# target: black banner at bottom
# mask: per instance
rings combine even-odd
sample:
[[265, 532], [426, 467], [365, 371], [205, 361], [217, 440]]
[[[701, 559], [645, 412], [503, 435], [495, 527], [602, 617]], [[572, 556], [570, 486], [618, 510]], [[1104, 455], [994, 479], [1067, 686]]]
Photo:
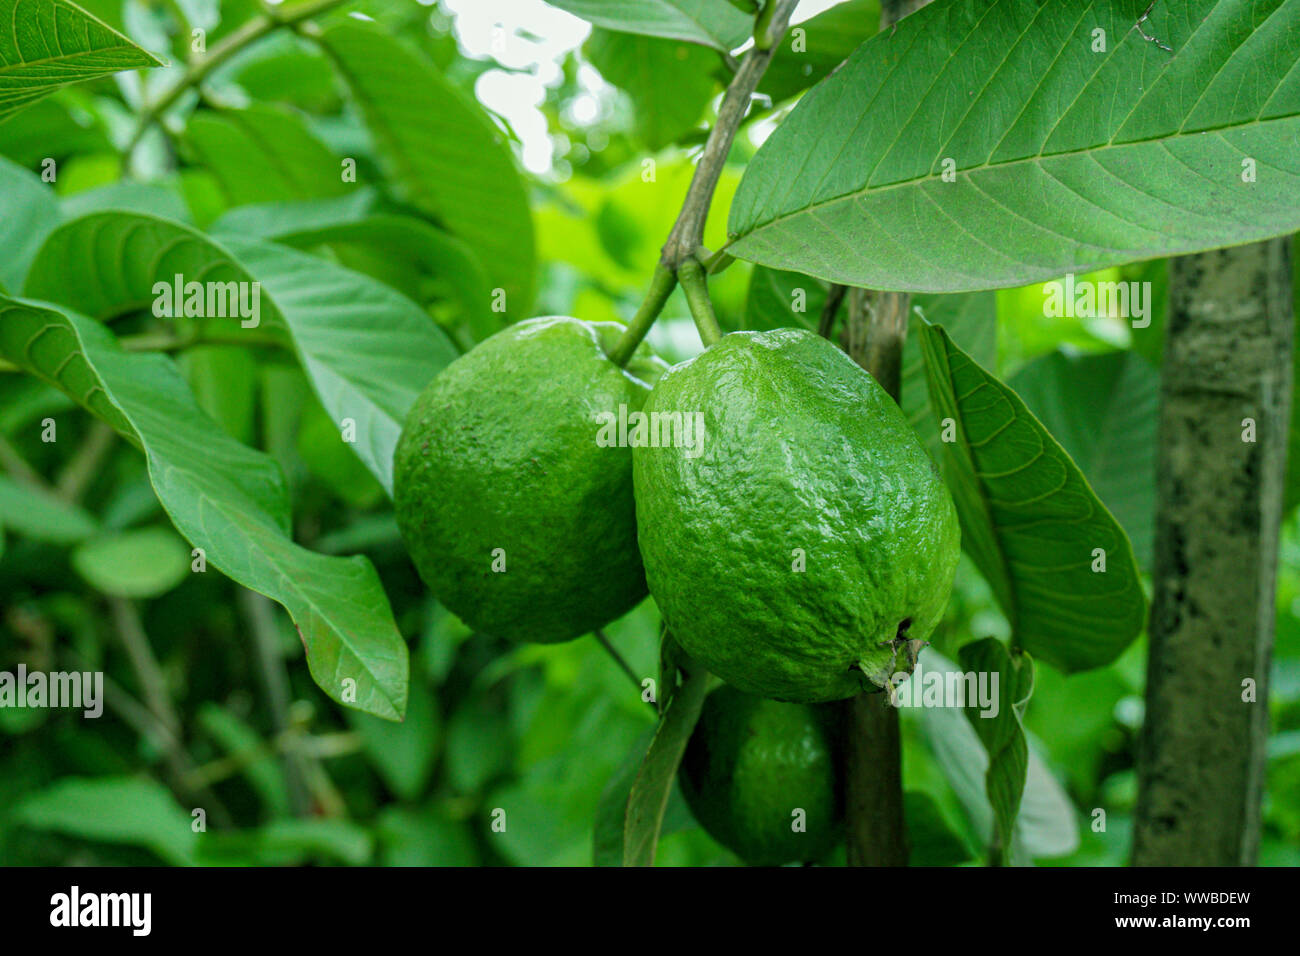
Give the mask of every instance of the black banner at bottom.
[[778, 925], [800, 935], [824, 929], [861, 931], [877, 942], [904, 934], [941, 942], [1019, 933], [1045, 920], [1063, 937], [1142, 937], [1196, 933], [1223, 943], [1261, 927], [1276, 933], [1289, 924], [1283, 907], [1294, 909], [1294, 869], [1189, 870], [1041, 869], [932, 869], [848, 871], [828, 868], [608, 871], [591, 870], [231, 869], [10, 869], [0, 869], [0, 923], [10, 944], [32, 937], [76, 936], [81, 944], [96, 938], [121, 944], [149, 939], [217, 944], [252, 941], [272, 933], [302, 944], [370, 944], [412, 933], [435, 945], [450, 930], [488, 935], [496, 944], [514, 934], [532, 944], [557, 931], [586, 934], [608, 922], [632, 932], [646, 926], [663, 943], [666, 930], [683, 920], [713, 922], [733, 940], [752, 932], [775, 944], [769, 932]]

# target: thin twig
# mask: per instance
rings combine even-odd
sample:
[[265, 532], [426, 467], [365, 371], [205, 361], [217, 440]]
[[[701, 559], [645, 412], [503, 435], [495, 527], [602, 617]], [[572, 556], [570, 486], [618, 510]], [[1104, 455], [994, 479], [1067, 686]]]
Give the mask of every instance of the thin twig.
[[835, 318], [847, 291], [847, 287], [837, 283], [832, 283], [829, 288], [825, 302], [819, 319], [818, 334], [824, 338], [831, 339], [834, 326]]
[[143, 693], [144, 699], [150, 710], [175, 738], [179, 738], [181, 722], [171, 702], [164, 675], [145, 633], [137, 608], [130, 599], [113, 596], [107, 598], [115, 628]]
[[4, 436], [0, 434], [0, 466], [20, 482], [32, 488], [46, 490], [46, 484], [42, 478], [13, 447]]
[[57, 495], [66, 502], [75, 503], [80, 501], [91, 481], [98, 473], [108, 452], [113, 448], [117, 434], [113, 428], [101, 420], [95, 420], [88, 434], [74, 455], [61, 471], [55, 485]]
[[[245, 588], [238, 588], [237, 600], [251, 630], [261, 681], [266, 695], [273, 733], [279, 738], [291, 730], [289, 714], [290, 696], [289, 680], [278, 644], [273, 605], [265, 596]], [[306, 773], [301, 752], [289, 745], [283, 748], [283, 767], [292, 811], [295, 816], [304, 816], [310, 811], [310, 801], [306, 784]]]
[[292, 9], [281, 16], [268, 14], [252, 19], [227, 36], [204, 56], [193, 62], [183, 75], [153, 103], [141, 109], [132, 134], [122, 154], [129, 157], [151, 125], [160, 119], [180, 98], [189, 89], [202, 83], [212, 71], [246, 47], [281, 27], [291, 28], [303, 21], [327, 12], [348, 0], [317, 0]]
[[[153, 742], [166, 758], [168, 779], [173, 790], [182, 798], [198, 800], [209, 813], [215, 825], [224, 828], [233, 827], [233, 818], [224, 803], [209, 787], [189, 779], [197, 764], [185, 748], [183, 742], [162, 723], [152, 711], [106, 675], [102, 673], [104, 704], [129, 727], [142, 737]], [[71, 650], [64, 653], [77, 670], [88, 671], [94, 670], [82, 657]]]
[[[611, 658], [629, 678], [637, 689], [638, 693], [644, 693], [642, 681], [619, 651], [615, 648], [603, 629], [596, 629], [593, 633], [597, 640]], [[653, 708], [653, 702], [649, 702]]]

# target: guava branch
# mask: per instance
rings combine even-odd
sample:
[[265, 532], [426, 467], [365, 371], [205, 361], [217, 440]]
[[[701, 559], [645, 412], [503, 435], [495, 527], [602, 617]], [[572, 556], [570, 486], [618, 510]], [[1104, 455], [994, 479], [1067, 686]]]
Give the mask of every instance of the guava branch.
[[754, 45], [745, 54], [725, 93], [718, 117], [706, 141], [701, 159], [697, 165], [681, 211], [662, 250], [660, 263], [675, 271], [686, 260], [695, 256], [702, 243], [705, 223], [717, 185], [737, 132], [746, 115], [754, 93], [774, 54], [781, 37], [785, 34], [797, 0], [770, 0], [758, 20]]
[[687, 302], [701, 339], [706, 348], [716, 343], [722, 335], [707, 289], [707, 277], [704, 267], [693, 257], [682, 262], [678, 268], [678, 278], [681, 283]]
[[[663, 247], [650, 289], [636, 317], [610, 354], [610, 359], [623, 366], [646, 335], [681, 276], [680, 271], [686, 263], [695, 263], [703, 242], [703, 232], [715, 191], [738, 130], [746, 115], [754, 93], [788, 27], [797, 0], [770, 0], [756, 19], [753, 45], [746, 53], [726, 89], [717, 119], [707, 138], [700, 161], [697, 165], [681, 210]], [[707, 271], [701, 268], [699, 278], [687, 293], [693, 316], [707, 346], [720, 337], [704, 280]]]

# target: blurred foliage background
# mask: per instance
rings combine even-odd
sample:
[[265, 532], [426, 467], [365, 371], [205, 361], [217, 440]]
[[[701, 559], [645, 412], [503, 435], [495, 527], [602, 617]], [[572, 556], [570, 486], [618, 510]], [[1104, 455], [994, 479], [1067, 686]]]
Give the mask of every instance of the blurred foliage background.
[[[604, 846], [600, 797], [654, 722], [639, 690], [593, 637], [558, 646], [513, 646], [470, 631], [425, 592], [406, 557], [384, 491], [346, 447], [297, 366], [274, 350], [219, 345], [187, 349], [177, 358], [200, 403], [235, 437], [273, 453], [290, 479], [296, 540], [324, 554], [366, 554], [377, 568], [413, 657], [408, 719], [398, 726], [336, 706], [310, 681], [298, 636], [284, 611], [215, 573], [190, 574], [189, 548], [162, 513], [140, 455], [55, 391], [27, 377], [0, 372], [0, 670], [103, 670], [108, 691], [104, 717], [88, 721], [75, 711], [0, 708], [0, 862], [7, 864], [589, 864]], [[595, 30], [540, 3], [375, 2], [345, 7], [368, 14], [490, 111], [527, 170], [539, 268], [534, 313], [629, 320], [677, 211], [725, 73], [721, 56], [696, 46]], [[324, 57], [308, 40], [282, 32], [251, 46], [212, 76], [198, 114], [173, 135], [149, 134], [122, 164], [136, 106], [165, 77], [126, 74], [63, 90], [0, 124], [0, 159], [37, 173], [49, 157], [59, 164], [55, 190], [68, 213], [128, 207], [207, 227], [236, 206], [329, 197], [331, 177], [315, 177], [305, 155], [357, 156], [362, 180], [387, 188], [375, 146]], [[1041, 286], [985, 295], [961, 341], [1016, 389], [1072, 454], [1130, 534], [1142, 566], [1149, 570], [1165, 264], [1155, 261], [1091, 277], [1152, 283], [1153, 326], [1137, 331], [1120, 319], [1045, 318]], [[1024, 860], [1066, 865], [1121, 865], [1127, 860], [1146, 649], [1140, 640], [1114, 665], [1067, 679], [1042, 663], [1027, 720], [1035, 756], [1019, 828]], [[979, 746], [960, 714], [904, 711], [905, 775], [915, 864], [973, 863], [990, 827]], [[1262, 863], [1300, 865], [1300, 522], [1293, 510], [1283, 530]], [[716, 248], [743, 163], [793, 99], [875, 29], [874, 1], [802, 7], [812, 56], [777, 60], [720, 185], [706, 241]], [[183, 19], [207, 25], [209, 46], [259, 12], [255, 0], [84, 0], [87, 8], [153, 51], [184, 54]], [[712, 281], [714, 301], [726, 329], [816, 323], [822, 291], [813, 279], [735, 264]], [[445, 286], [419, 267], [353, 244], [305, 242], [310, 250], [382, 279], [422, 303], [464, 349], [493, 330], [465, 320]], [[936, 663], [972, 638], [1006, 634], [1006, 624], [981, 578], [964, 558], [947, 618], [926, 655]], [[735, 863], [674, 798], [658, 856], [660, 865]], [[659, 616], [649, 599], [606, 634], [638, 675], [656, 675]], [[301, 141], [275, 152], [253, 136], [232, 146], [223, 111], [262, 110]], [[649, 340], [671, 362], [700, 348], [679, 291]], [[58, 442], [41, 441], [41, 421], [58, 420]], [[917, 305], [938, 322], [945, 303], [921, 298]], [[207, 832], [189, 826], [193, 807], [205, 808]], [[504, 833], [491, 827], [496, 808], [509, 815]], [[55, 493], [31, 494], [32, 475]]]

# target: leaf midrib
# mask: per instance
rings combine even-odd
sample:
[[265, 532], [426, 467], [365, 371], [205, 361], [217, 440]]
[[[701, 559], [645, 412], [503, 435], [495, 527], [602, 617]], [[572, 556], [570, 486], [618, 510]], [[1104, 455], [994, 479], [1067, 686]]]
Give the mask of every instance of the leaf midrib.
[[[1274, 123], [1300, 121], [1300, 111], [1263, 120], [1255, 119], [1247, 123], [1233, 124], [1192, 131], [1179, 130], [1171, 134], [1116, 144], [1114, 140], [1082, 149], [1045, 153], [998, 162], [987, 162], [955, 171], [969, 177], [979, 172], [1024, 164], [1038, 164], [1044, 160], [1067, 158], [1090, 158], [1109, 149], [1124, 149], [1155, 144], [1164, 144], [1187, 137], [1250, 129]], [[739, 244], [757, 233], [779, 225], [790, 219], [813, 213], [846, 202], [879, 195], [900, 188], [908, 188], [927, 181], [940, 181], [939, 177], [931, 173], [879, 186], [856, 189], [779, 215], [771, 219], [757, 223], [732, 241], [731, 245]]]

